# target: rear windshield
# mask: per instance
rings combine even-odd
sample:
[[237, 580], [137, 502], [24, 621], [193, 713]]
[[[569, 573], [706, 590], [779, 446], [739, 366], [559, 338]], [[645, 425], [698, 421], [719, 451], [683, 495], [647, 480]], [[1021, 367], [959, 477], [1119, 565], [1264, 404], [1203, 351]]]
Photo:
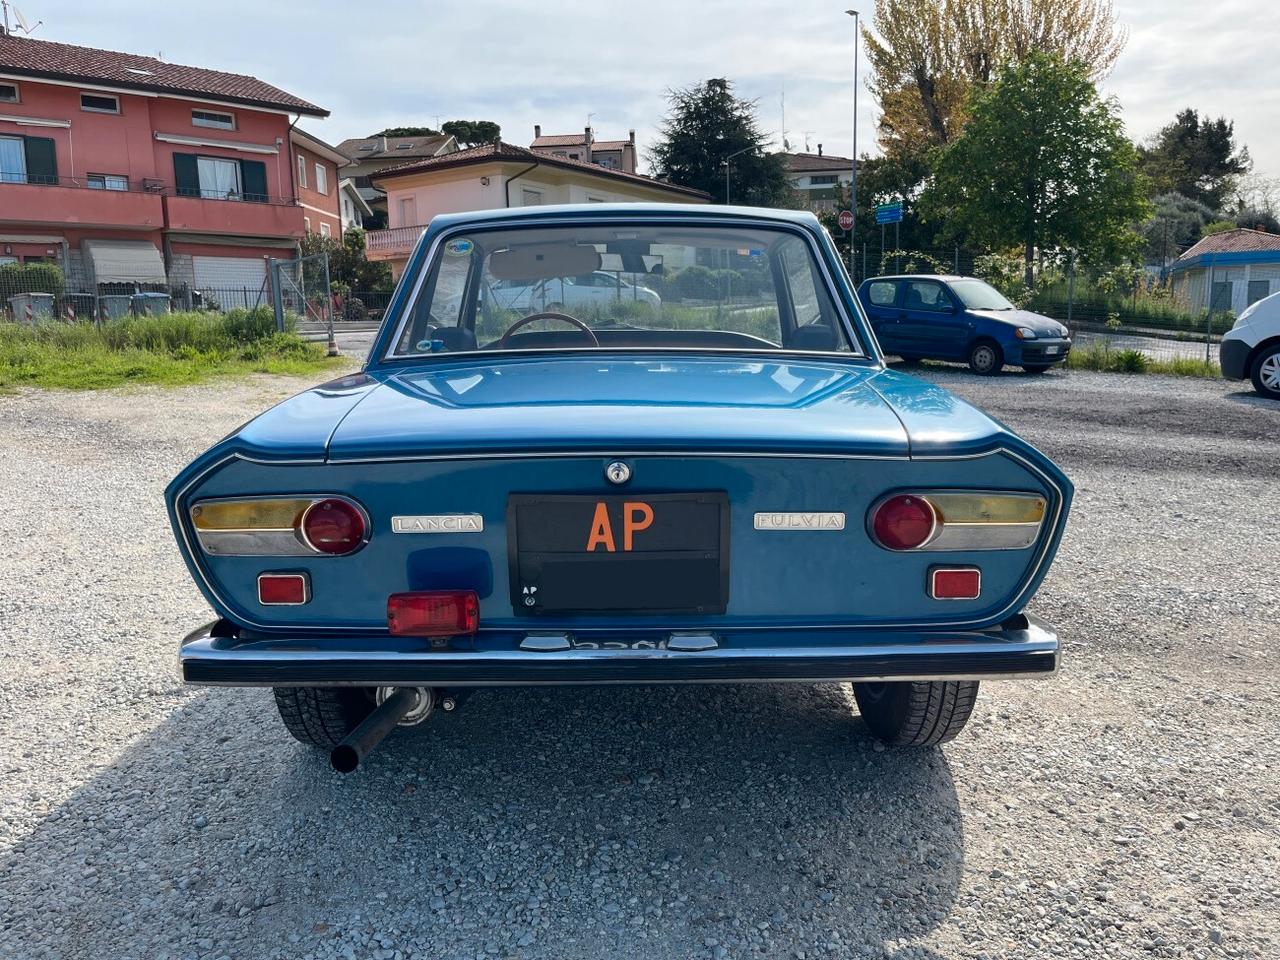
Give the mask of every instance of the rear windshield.
[[401, 357], [481, 350], [595, 349], [788, 350], [845, 353], [855, 350], [809, 242], [793, 232], [764, 228], [681, 224], [626, 226], [612, 225], [537, 226], [454, 234], [438, 245], [424, 282], [397, 334], [390, 356]]

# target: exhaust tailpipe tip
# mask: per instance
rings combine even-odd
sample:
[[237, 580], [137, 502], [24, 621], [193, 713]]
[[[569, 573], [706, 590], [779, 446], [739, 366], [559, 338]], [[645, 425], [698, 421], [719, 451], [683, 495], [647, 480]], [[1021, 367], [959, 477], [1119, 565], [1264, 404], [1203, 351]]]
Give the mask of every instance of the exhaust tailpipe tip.
[[330, 758], [332, 768], [339, 773], [348, 774], [357, 770], [364, 759], [392, 730], [409, 716], [418, 715], [417, 722], [429, 715], [434, 706], [434, 691], [429, 688], [380, 688], [377, 699], [379, 703], [359, 725], [331, 751]]

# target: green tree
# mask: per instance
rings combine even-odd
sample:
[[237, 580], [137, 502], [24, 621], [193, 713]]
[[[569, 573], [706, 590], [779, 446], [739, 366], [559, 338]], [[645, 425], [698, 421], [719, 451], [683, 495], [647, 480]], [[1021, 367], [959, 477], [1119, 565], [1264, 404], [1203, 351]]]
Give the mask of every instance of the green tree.
[[662, 124], [660, 138], [648, 155], [655, 176], [673, 183], [706, 191], [719, 203], [725, 202], [726, 161], [729, 165], [731, 198], [734, 203], [762, 206], [790, 206], [795, 198], [780, 154], [764, 152], [768, 142], [755, 117], [756, 103], [736, 97], [728, 79], [711, 79], [684, 89], [668, 90], [669, 112]]
[[454, 136], [461, 146], [467, 147], [490, 143], [500, 139], [501, 131], [500, 125], [492, 121], [482, 120], [477, 121], [459, 120], [447, 121], [442, 126], [442, 132]]
[[404, 126], [388, 128], [370, 135], [370, 137], [378, 137], [382, 136], [393, 137], [406, 137], [437, 136], [440, 132], [430, 127], [422, 126]]
[[873, 17], [874, 31], [864, 27], [863, 35], [872, 69], [869, 87], [881, 106], [881, 144], [889, 154], [902, 149], [919, 151], [949, 143], [962, 129], [970, 89], [989, 82], [1004, 65], [1038, 52], [1085, 64], [1091, 79], [1099, 80], [1107, 74], [1125, 45], [1127, 34], [1117, 23], [1109, 0], [876, 0]]
[[1125, 134], [1116, 103], [1100, 98], [1085, 65], [1037, 53], [1005, 67], [990, 87], [975, 93], [969, 106], [970, 119], [962, 135], [938, 153], [935, 179], [926, 196], [928, 214], [992, 249], [1018, 247], [1023, 250], [1025, 282], [1033, 284], [1035, 253], [1074, 250], [1098, 264], [1115, 264], [1135, 256], [1142, 242], [1132, 225], [1145, 219], [1150, 211], [1144, 180], [1136, 170], [1136, 150]]
[[1247, 147], [1236, 148], [1233, 123], [1222, 117], [1212, 120], [1207, 117], [1201, 118], [1195, 109], [1185, 109], [1140, 149], [1140, 166], [1155, 193], [1176, 192], [1200, 201], [1216, 211], [1221, 210], [1236, 188], [1238, 177], [1249, 172], [1252, 166]]
[[307, 234], [301, 244], [303, 257], [324, 252], [328, 254], [330, 279], [333, 284], [344, 285], [354, 292], [387, 291], [393, 288], [390, 266], [387, 262], [367, 260], [365, 231], [356, 227], [345, 230], [341, 241], [314, 233]]
[[1152, 215], [1141, 225], [1140, 230], [1146, 243], [1145, 256], [1148, 263], [1165, 263], [1174, 258], [1200, 238], [1206, 224], [1215, 219], [1215, 212], [1199, 201], [1175, 192], [1161, 194], [1154, 198]]

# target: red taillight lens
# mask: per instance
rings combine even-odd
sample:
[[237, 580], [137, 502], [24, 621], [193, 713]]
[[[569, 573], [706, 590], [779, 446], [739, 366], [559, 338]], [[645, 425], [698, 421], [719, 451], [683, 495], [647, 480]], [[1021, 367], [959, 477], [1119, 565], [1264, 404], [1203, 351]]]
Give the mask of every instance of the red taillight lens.
[[317, 501], [308, 508], [301, 521], [301, 532], [306, 541], [313, 549], [326, 554], [339, 555], [353, 552], [363, 544], [367, 531], [366, 523], [362, 512], [351, 502], [336, 497]]
[[388, 625], [392, 635], [442, 637], [473, 634], [477, 631], [479, 623], [478, 595], [473, 591], [421, 591], [392, 594], [388, 599]]
[[945, 568], [937, 567], [929, 571], [929, 594], [933, 599], [971, 600], [979, 598], [981, 591], [981, 574], [979, 569], [971, 567], [959, 568]]
[[258, 588], [259, 602], [264, 605], [302, 605], [309, 601], [309, 587], [308, 578], [305, 573], [264, 573], [258, 576]]
[[918, 548], [927, 542], [936, 530], [938, 519], [932, 505], [921, 496], [899, 495], [887, 499], [876, 508], [872, 518], [872, 530], [877, 541], [883, 546], [892, 550], [908, 550]]

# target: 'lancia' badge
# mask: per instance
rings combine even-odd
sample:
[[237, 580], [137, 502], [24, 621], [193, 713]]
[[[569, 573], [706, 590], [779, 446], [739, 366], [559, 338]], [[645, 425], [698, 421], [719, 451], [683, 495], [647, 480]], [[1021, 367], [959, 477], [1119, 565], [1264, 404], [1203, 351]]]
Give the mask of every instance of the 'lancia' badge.
[[632, 472], [629, 465], [621, 461], [612, 461], [605, 469], [605, 475], [608, 481], [616, 485], [625, 484], [631, 477]]

